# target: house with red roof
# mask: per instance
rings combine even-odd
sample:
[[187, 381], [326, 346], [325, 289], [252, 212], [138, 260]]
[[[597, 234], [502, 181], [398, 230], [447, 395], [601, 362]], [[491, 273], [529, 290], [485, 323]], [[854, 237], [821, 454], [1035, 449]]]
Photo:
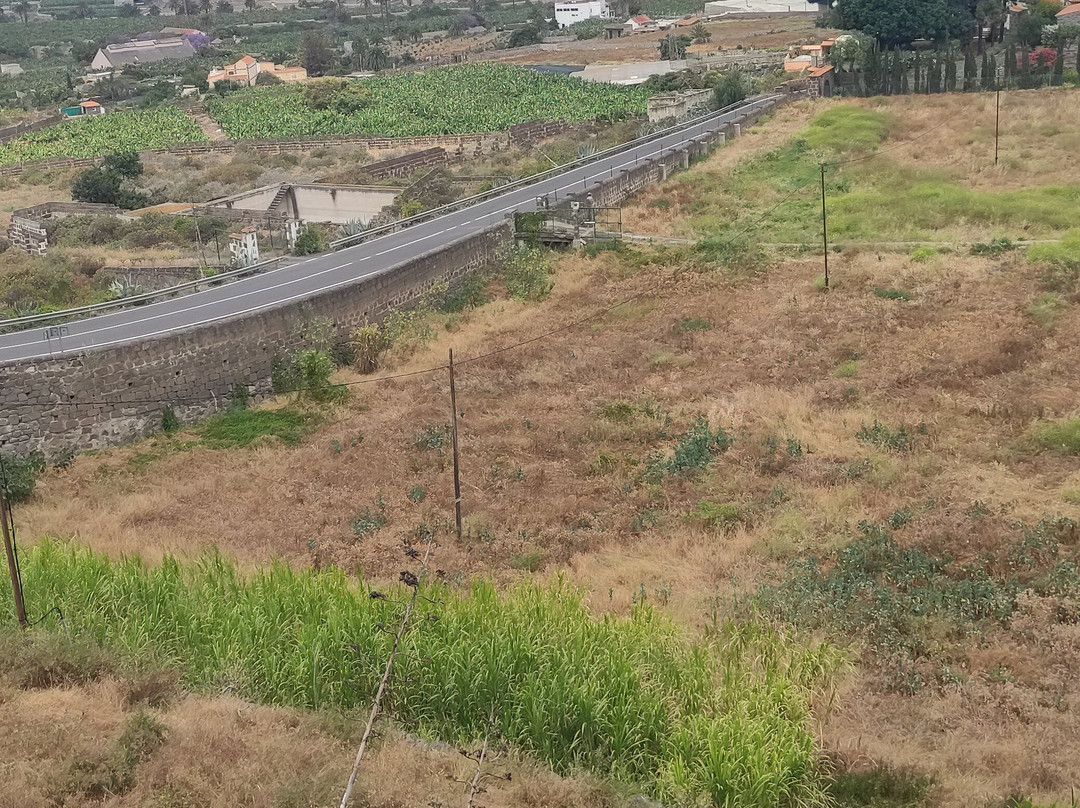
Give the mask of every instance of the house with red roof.
[[308, 76], [305, 68], [297, 66], [284, 66], [267, 61], [261, 62], [250, 55], [246, 55], [235, 63], [211, 70], [208, 74], [207, 81], [209, 89], [213, 90], [216, 84], [223, 81], [230, 82], [249, 87], [255, 85], [259, 75], [270, 75], [285, 83], [293, 83], [306, 80]]
[[638, 15], [630, 18], [627, 23], [632, 31], [653, 31], [658, 30], [658, 24], [648, 16], [643, 14]]
[[1080, 2], [1071, 2], [1063, 7], [1055, 16], [1057, 24], [1080, 25]]

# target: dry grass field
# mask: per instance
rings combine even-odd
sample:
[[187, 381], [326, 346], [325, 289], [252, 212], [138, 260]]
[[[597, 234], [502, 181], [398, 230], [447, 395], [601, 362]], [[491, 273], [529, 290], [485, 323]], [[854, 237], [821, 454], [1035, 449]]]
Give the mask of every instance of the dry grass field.
[[[821, 255], [789, 248], [726, 257], [723, 251], [659, 245], [565, 254], [553, 260], [554, 290], [544, 302], [513, 302], [496, 278], [488, 286], [494, 301], [459, 313], [427, 315], [433, 337], [394, 350], [376, 375], [339, 370], [350, 391], [296, 446], [268, 436], [243, 449], [209, 449], [196, 429], [78, 458], [68, 470], [50, 472], [16, 516], [22, 537], [69, 536], [113, 555], [192, 556], [213, 545], [252, 568], [277, 558], [299, 566], [337, 566], [377, 582], [397, 577], [403, 541], [435, 536], [435, 562], [450, 581], [563, 576], [583, 588], [594, 611], [624, 614], [643, 599], [697, 635], [725, 617], [755, 613], [843, 644], [855, 665], [816, 732], [839, 770], [883, 767], [931, 782], [927, 805], [1000, 806], [1012, 794], [1065, 805], [1080, 778], [1078, 601], [1069, 576], [1075, 573], [1080, 507], [1079, 413], [1080, 325], [1074, 256], [1003, 248], [974, 255], [967, 242], [1025, 234], [1019, 208], [1005, 223], [960, 217], [929, 235], [938, 248], [919, 252], [849, 244], [830, 255], [832, 290], [821, 290]], [[1003, 96], [1002, 160], [995, 169], [985, 117], [993, 98], [957, 95], [848, 104], [889, 118], [878, 157], [844, 169], [836, 204], [887, 177], [902, 211], [925, 181], [991, 197], [1022, 191], [1036, 208], [1047, 188], [1076, 179], [1076, 92], [1025, 92]], [[739, 193], [751, 212], [772, 203], [766, 183], [748, 192], [733, 179], [772, 165], [761, 155], [784, 150], [816, 115], [841, 104], [792, 105], [715, 155], [626, 205], [623, 222], [636, 233], [701, 237], [705, 211], [718, 218]], [[177, 726], [178, 772], [189, 764], [183, 750], [215, 742], [257, 758], [238, 792], [275, 770], [262, 756], [281, 756], [302, 736], [304, 776], [340, 775], [348, 754], [306, 716], [189, 696], [163, 715]], [[465, 532], [454, 539], [446, 354], [456, 357]], [[424, 785], [451, 762], [391, 739], [375, 765]], [[685, 474], [672, 471], [699, 416], [734, 441]], [[494, 797], [485, 804], [601, 805], [590, 784], [552, 782], [534, 774], [551, 795]], [[89, 721], [117, 735], [117, 684], [99, 683], [78, 692]], [[0, 722], [18, 728], [27, 710], [43, 710], [62, 723], [65, 693], [0, 698]], [[874, 582], [845, 609], [831, 609], [837, 569]], [[1027, 228], [1046, 241], [1066, 235], [1049, 212]], [[44, 760], [9, 740], [24, 777]], [[883, 227], [870, 206], [852, 232]], [[907, 232], [902, 222], [881, 231], [887, 241]], [[423, 804], [399, 795], [371, 805]], [[268, 407], [303, 410], [284, 397]], [[799, 606], [823, 597], [817, 615]], [[153, 766], [145, 777], [171, 777]]]

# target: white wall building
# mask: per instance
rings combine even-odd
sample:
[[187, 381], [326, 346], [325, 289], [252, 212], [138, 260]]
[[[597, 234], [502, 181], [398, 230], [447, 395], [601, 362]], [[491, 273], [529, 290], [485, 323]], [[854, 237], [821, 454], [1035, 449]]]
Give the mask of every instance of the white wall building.
[[560, 29], [581, 21], [593, 18], [612, 18], [612, 12], [607, 0], [592, 0], [588, 2], [566, 3], [555, 3], [555, 18]]

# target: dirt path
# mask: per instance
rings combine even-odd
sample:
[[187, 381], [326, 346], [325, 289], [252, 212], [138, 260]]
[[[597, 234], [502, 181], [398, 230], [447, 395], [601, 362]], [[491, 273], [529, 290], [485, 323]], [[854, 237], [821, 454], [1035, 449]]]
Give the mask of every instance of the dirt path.
[[205, 111], [200, 109], [189, 110], [189, 112], [210, 141], [222, 141], [228, 139], [217, 123], [211, 119]]

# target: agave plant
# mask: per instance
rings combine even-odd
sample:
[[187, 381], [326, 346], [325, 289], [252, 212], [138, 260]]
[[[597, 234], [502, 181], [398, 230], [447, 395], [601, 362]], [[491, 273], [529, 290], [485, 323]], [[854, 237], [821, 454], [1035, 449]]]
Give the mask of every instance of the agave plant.
[[365, 224], [358, 219], [353, 218], [347, 221], [341, 228], [341, 233], [343, 237], [349, 237], [358, 235], [362, 233], [367, 229]]
[[113, 280], [110, 286], [110, 292], [113, 298], [120, 299], [134, 296], [143, 293], [144, 289], [131, 275], [126, 275]]
[[591, 143], [586, 143], [579, 146], [578, 151], [578, 155], [579, 159], [587, 159], [597, 154], [598, 150], [595, 144]]

